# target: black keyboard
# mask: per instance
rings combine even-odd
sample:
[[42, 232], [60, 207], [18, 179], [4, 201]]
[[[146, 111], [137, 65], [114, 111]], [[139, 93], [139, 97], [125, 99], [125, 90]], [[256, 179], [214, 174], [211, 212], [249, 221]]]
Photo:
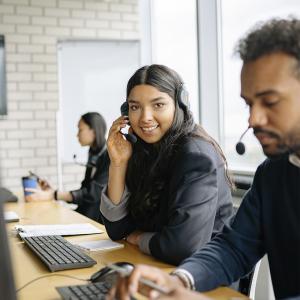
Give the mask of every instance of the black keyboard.
[[99, 299], [104, 300], [107, 294], [111, 287], [111, 284], [106, 282], [98, 282], [96, 283], [92, 283], [85, 285], [76, 285], [72, 286], [56, 287], [56, 288], [59, 293], [64, 300], [76, 300], [95, 299]]
[[97, 262], [82, 252], [77, 248], [61, 236], [36, 236], [32, 237], [22, 237], [25, 242], [31, 249], [47, 266], [52, 272], [61, 270], [90, 267]]
[[[63, 286], [65, 287], [56, 287], [57, 290], [61, 296], [62, 299], [67, 300], [105, 300], [108, 292], [112, 286], [112, 282], [101, 281], [101, 282], [92, 283], [85, 285]], [[130, 298], [131, 300], [135, 300], [137, 299], [131, 296]]]

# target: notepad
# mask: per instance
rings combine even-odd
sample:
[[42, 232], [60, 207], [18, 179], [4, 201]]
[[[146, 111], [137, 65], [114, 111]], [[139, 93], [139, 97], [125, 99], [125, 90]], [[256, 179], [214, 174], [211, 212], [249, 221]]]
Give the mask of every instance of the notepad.
[[5, 222], [15, 222], [19, 221], [19, 217], [17, 213], [13, 211], [6, 211], [5, 213], [4, 211], [4, 216]]
[[116, 250], [124, 247], [124, 245], [120, 243], [114, 242], [112, 240], [108, 239], [104, 240], [102, 240], [88, 241], [76, 243], [74, 245], [79, 247], [85, 250], [90, 251], [103, 251]]
[[20, 237], [36, 236], [51, 235], [59, 235], [66, 236], [77, 235], [96, 234], [103, 233], [103, 231], [92, 225], [88, 223], [83, 223], [79, 224], [75, 224], [43, 225], [19, 225], [14, 227], [18, 233]]

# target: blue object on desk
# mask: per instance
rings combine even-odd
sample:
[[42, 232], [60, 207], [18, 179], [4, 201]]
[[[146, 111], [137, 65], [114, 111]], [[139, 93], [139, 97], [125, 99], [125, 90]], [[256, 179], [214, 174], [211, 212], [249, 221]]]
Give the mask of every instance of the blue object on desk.
[[22, 177], [22, 182], [24, 191], [24, 195], [26, 196], [32, 194], [32, 192], [26, 191], [25, 188], [37, 188], [38, 182], [36, 177], [34, 176], [24, 176], [26, 177]]

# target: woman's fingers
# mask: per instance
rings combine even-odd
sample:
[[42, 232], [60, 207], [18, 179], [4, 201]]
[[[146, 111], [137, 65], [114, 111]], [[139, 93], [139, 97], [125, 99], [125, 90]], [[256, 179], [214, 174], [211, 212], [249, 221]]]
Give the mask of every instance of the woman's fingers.
[[25, 188], [25, 191], [30, 192], [31, 192], [33, 193], [25, 196], [25, 200], [29, 202], [32, 201], [37, 201], [39, 200], [38, 191], [40, 190], [29, 188]]
[[129, 127], [128, 132], [130, 133], [134, 133], [133, 129], [131, 128], [133, 127]]
[[128, 119], [123, 116], [114, 121], [110, 129], [109, 134], [114, 133], [119, 131], [123, 128], [124, 128], [128, 125], [129, 121]]
[[48, 201], [53, 200], [53, 193], [54, 191], [52, 189], [42, 190], [30, 188], [26, 188], [25, 191], [32, 192], [31, 194], [25, 196], [26, 201]]
[[39, 191], [38, 189], [34, 188], [25, 188], [26, 193], [27, 192], [31, 192], [35, 193]]
[[42, 179], [39, 181], [39, 184], [42, 190], [45, 190], [51, 188], [50, 185], [46, 180]]
[[121, 129], [126, 127], [128, 123], [128, 120], [121, 119], [117, 119], [113, 124], [111, 128], [110, 129], [107, 143], [112, 146], [115, 145], [120, 146], [124, 146], [124, 142], [125, 140], [121, 134], [120, 131]]
[[110, 158], [111, 164], [119, 165], [123, 164], [127, 162], [131, 156], [132, 152], [132, 147], [130, 143], [126, 140], [125, 139], [120, 132], [121, 129], [125, 127], [128, 123], [128, 118], [124, 117], [121, 117], [114, 121], [114, 122], [111, 128], [110, 127], [109, 135], [107, 141], [107, 145], [108, 153]]

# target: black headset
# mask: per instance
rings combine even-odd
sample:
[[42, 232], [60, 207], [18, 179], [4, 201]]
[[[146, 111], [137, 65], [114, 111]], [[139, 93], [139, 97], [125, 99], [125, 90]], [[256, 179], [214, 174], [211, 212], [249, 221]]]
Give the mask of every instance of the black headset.
[[129, 106], [127, 101], [123, 102], [123, 103], [120, 108], [121, 114], [123, 116], [128, 116], [129, 112]]
[[189, 95], [184, 83], [180, 83], [180, 84], [176, 92], [176, 100], [178, 103], [179, 107], [183, 109], [185, 111], [189, 110]]
[[[127, 140], [133, 144], [135, 144], [137, 142], [137, 138], [134, 134], [130, 133], [123, 133], [121, 130], [120, 132], [126, 139]], [[129, 106], [127, 101], [126, 101], [121, 105], [120, 109], [122, 117], [123, 116], [128, 116], [129, 110]]]

